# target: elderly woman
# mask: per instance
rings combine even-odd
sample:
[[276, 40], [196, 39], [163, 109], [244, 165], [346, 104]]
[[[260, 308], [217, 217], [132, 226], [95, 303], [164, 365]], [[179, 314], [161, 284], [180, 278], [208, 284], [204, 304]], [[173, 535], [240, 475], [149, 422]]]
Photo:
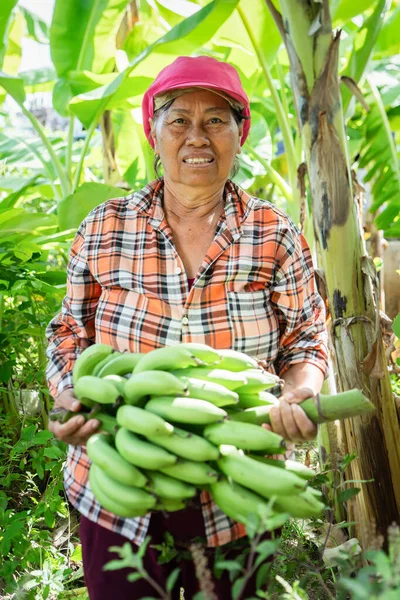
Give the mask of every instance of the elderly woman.
[[[248, 195], [228, 178], [251, 126], [249, 103], [235, 68], [208, 57], [181, 57], [161, 71], [143, 98], [143, 126], [165, 175], [128, 197], [109, 200], [92, 211], [78, 229], [69, 257], [67, 293], [61, 311], [48, 326], [49, 386], [57, 406], [78, 411], [80, 406], [73, 394], [71, 372], [78, 353], [95, 341], [109, 344], [119, 351], [148, 352], [158, 347], [189, 341], [203, 342], [215, 348], [233, 348], [258, 358], [268, 368], [274, 368], [286, 382], [280, 406], [271, 410], [272, 429], [291, 441], [312, 439], [317, 431], [297, 403], [320, 390], [326, 367], [326, 347], [323, 304], [316, 290], [311, 257], [306, 241], [286, 215], [266, 201]], [[134, 548], [140, 547], [148, 534], [152, 538], [144, 557], [144, 565], [151, 578], [163, 589], [169, 574], [178, 565], [181, 570], [175, 589], [184, 588], [184, 598], [193, 598], [199, 588], [192, 561], [180, 556], [165, 564], [158, 564], [159, 550], [152, 545], [165, 543], [164, 533], [170, 532], [178, 548], [188, 547], [194, 539], [201, 541], [211, 570], [216, 546], [222, 546], [228, 559], [247, 544], [246, 529], [223, 514], [204, 490], [192, 507], [170, 514], [157, 513], [134, 519], [120, 518], [106, 511], [96, 502], [88, 484], [89, 461], [85, 452], [85, 442], [98, 428], [100, 422], [77, 416], [65, 424], [51, 423], [53, 434], [70, 445], [65, 473], [65, 486], [70, 503], [81, 513], [80, 531], [85, 577], [91, 600], [132, 599], [155, 595], [153, 586], [145, 579], [127, 582], [127, 570], [103, 571], [102, 566], [116, 556], [107, 549], [130, 540]], [[212, 582], [216, 599], [231, 598], [228, 572]], [[255, 595], [254, 578], [249, 581], [244, 597]]]

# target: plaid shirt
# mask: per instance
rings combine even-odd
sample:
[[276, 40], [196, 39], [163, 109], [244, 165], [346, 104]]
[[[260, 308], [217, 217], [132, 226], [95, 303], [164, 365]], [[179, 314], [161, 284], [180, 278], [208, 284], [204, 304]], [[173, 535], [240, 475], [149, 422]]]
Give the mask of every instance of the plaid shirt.
[[[94, 209], [80, 226], [72, 246], [68, 268], [67, 293], [60, 312], [47, 327], [49, 365], [46, 373], [53, 397], [72, 385], [72, 368], [79, 353], [92, 342], [102, 342], [121, 352], [148, 352], [158, 347], [192, 341], [205, 343], [215, 348], [233, 348], [256, 357], [281, 374], [295, 363], [311, 363], [326, 372], [327, 355], [324, 305], [316, 290], [310, 251], [304, 238], [285, 214], [269, 203], [250, 196], [229, 180], [225, 188], [225, 209], [218, 224], [214, 240], [198, 271], [193, 287], [189, 290], [184, 266], [175, 246], [163, 212], [163, 181], [156, 180], [131, 196], [109, 200]], [[65, 486], [70, 502], [86, 517], [141, 544], [147, 532], [150, 517], [127, 519], [116, 517], [100, 507], [95, 500], [88, 484], [89, 461], [84, 448], [70, 446], [65, 471]], [[208, 546], [219, 546], [246, 534], [245, 527], [230, 520], [212, 501], [204, 490], [200, 497]]]

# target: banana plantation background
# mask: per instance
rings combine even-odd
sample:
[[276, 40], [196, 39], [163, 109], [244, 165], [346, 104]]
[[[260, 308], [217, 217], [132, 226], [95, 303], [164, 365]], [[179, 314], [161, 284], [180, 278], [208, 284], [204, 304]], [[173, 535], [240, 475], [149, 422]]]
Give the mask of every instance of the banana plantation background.
[[[251, 100], [252, 124], [236, 180], [244, 189], [281, 207], [302, 228], [314, 253], [320, 290], [328, 309], [332, 372], [326, 384], [332, 391], [359, 387], [378, 409], [374, 415], [356, 418], [341, 426], [321, 427], [318, 443], [304, 448], [299, 457], [320, 462], [320, 483], [331, 507], [325, 523], [288, 523], [281, 540], [285, 561], [278, 555], [270, 574], [270, 598], [400, 598], [400, 531], [391, 525], [399, 522], [400, 492], [399, 364], [400, 311], [400, 2], [381, 0], [56, 0], [37, 16], [40, 1], [1, 0], [0, 11], [0, 598], [63, 598], [80, 593], [85, 597], [75, 514], [69, 512], [62, 490], [62, 465], [66, 448], [46, 430], [50, 400], [45, 381], [45, 326], [59, 309], [64, 294], [69, 247], [79, 224], [92, 208], [112, 197], [127, 195], [154, 178], [153, 154], [141, 128], [141, 97], [159, 71], [179, 55], [208, 55], [235, 65]], [[20, 70], [25, 39], [31, 39], [30, 49], [50, 47], [51, 66]], [[327, 552], [336, 546], [344, 551], [338, 560], [329, 563]]]

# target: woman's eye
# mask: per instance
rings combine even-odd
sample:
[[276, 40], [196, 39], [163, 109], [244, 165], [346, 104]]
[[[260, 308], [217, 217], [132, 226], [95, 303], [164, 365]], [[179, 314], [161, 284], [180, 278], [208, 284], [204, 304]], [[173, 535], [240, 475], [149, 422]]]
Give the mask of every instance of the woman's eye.
[[176, 119], [172, 122], [179, 124], [183, 124], [185, 122], [183, 118], [178, 118]]
[[214, 124], [222, 123], [222, 120], [221, 119], [217, 117], [214, 117], [210, 119], [210, 122]]

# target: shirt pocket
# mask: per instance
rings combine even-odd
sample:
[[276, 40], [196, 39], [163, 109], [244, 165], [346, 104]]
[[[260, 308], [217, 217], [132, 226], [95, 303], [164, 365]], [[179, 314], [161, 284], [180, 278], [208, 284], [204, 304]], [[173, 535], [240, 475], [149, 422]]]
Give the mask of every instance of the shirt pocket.
[[233, 334], [233, 348], [254, 357], [271, 362], [275, 360], [278, 353], [279, 339], [279, 325], [277, 317], [274, 312], [269, 300], [269, 289], [263, 289], [263, 290], [251, 292], [242, 292], [227, 291], [229, 317]]

